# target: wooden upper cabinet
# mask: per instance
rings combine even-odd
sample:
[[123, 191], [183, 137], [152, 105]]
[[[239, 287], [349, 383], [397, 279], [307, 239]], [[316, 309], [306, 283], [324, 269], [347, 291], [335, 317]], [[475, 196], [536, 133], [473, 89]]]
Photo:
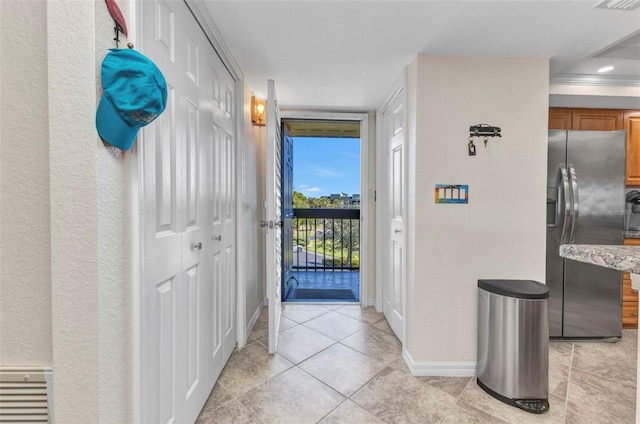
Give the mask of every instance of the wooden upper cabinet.
[[623, 110], [607, 109], [572, 109], [572, 122], [571, 129], [575, 130], [596, 131], [611, 131], [624, 129], [623, 118]]
[[629, 186], [640, 186], [640, 110], [635, 111], [624, 111], [624, 122], [627, 133], [627, 146], [626, 169], [626, 184]]
[[551, 129], [563, 130], [567, 130], [571, 129], [572, 119], [572, 109], [568, 108], [562, 108], [550, 107], [549, 110], [549, 116], [548, 127], [551, 131]]
[[624, 245], [639, 246], [640, 246], [640, 239], [634, 238], [625, 238], [623, 242]]

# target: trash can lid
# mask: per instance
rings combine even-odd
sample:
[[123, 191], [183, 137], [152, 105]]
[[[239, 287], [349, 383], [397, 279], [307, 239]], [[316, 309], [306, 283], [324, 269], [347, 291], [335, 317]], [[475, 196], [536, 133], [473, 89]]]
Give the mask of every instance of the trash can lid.
[[549, 290], [547, 286], [539, 282], [528, 280], [478, 280], [478, 287], [487, 291], [505, 296], [526, 299], [544, 299], [549, 297]]

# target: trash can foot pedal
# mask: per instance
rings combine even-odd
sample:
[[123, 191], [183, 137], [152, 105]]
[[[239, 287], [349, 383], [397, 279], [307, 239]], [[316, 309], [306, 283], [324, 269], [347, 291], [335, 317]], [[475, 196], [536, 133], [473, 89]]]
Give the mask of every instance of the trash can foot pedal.
[[549, 410], [549, 404], [548, 400], [544, 399], [538, 399], [534, 400], [515, 400], [515, 406], [528, 412], [539, 414], [543, 413]]
[[488, 387], [479, 379], [477, 379], [477, 384], [487, 393], [496, 399], [511, 406], [516, 407], [530, 413], [541, 414], [549, 410], [550, 407], [548, 399], [513, 399], [505, 396], [495, 391]]

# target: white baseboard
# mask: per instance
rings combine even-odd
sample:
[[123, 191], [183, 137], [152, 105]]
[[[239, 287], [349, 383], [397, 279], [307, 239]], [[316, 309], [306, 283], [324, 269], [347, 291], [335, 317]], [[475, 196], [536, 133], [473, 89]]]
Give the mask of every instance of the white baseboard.
[[416, 362], [407, 351], [403, 351], [403, 357], [412, 375], [417, 376], [433, 376], [456, 377], [475, 377], [477, 373], [476, 369], [477, 367], [477, 362]]
[[252, 315], [251, 319], [250, 320], [247, 325], [246, 331], [247, 339], [251, 332], [256, 322], [259, 317], [264, 305], [264, 302], [260, 302]]

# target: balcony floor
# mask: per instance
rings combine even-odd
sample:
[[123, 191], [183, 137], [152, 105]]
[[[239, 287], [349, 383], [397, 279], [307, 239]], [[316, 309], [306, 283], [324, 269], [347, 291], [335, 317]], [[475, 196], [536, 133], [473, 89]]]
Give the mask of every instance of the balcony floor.
[[360, 275], [359, 271], [329, 270], [308, 271], [294, 270], [293, 274], [296, 280], [291, 280], [291, 284], [284, 301], [289, 302], [321, 302], [344, 303], [355, 303], [359, 302], [360, 282]]

